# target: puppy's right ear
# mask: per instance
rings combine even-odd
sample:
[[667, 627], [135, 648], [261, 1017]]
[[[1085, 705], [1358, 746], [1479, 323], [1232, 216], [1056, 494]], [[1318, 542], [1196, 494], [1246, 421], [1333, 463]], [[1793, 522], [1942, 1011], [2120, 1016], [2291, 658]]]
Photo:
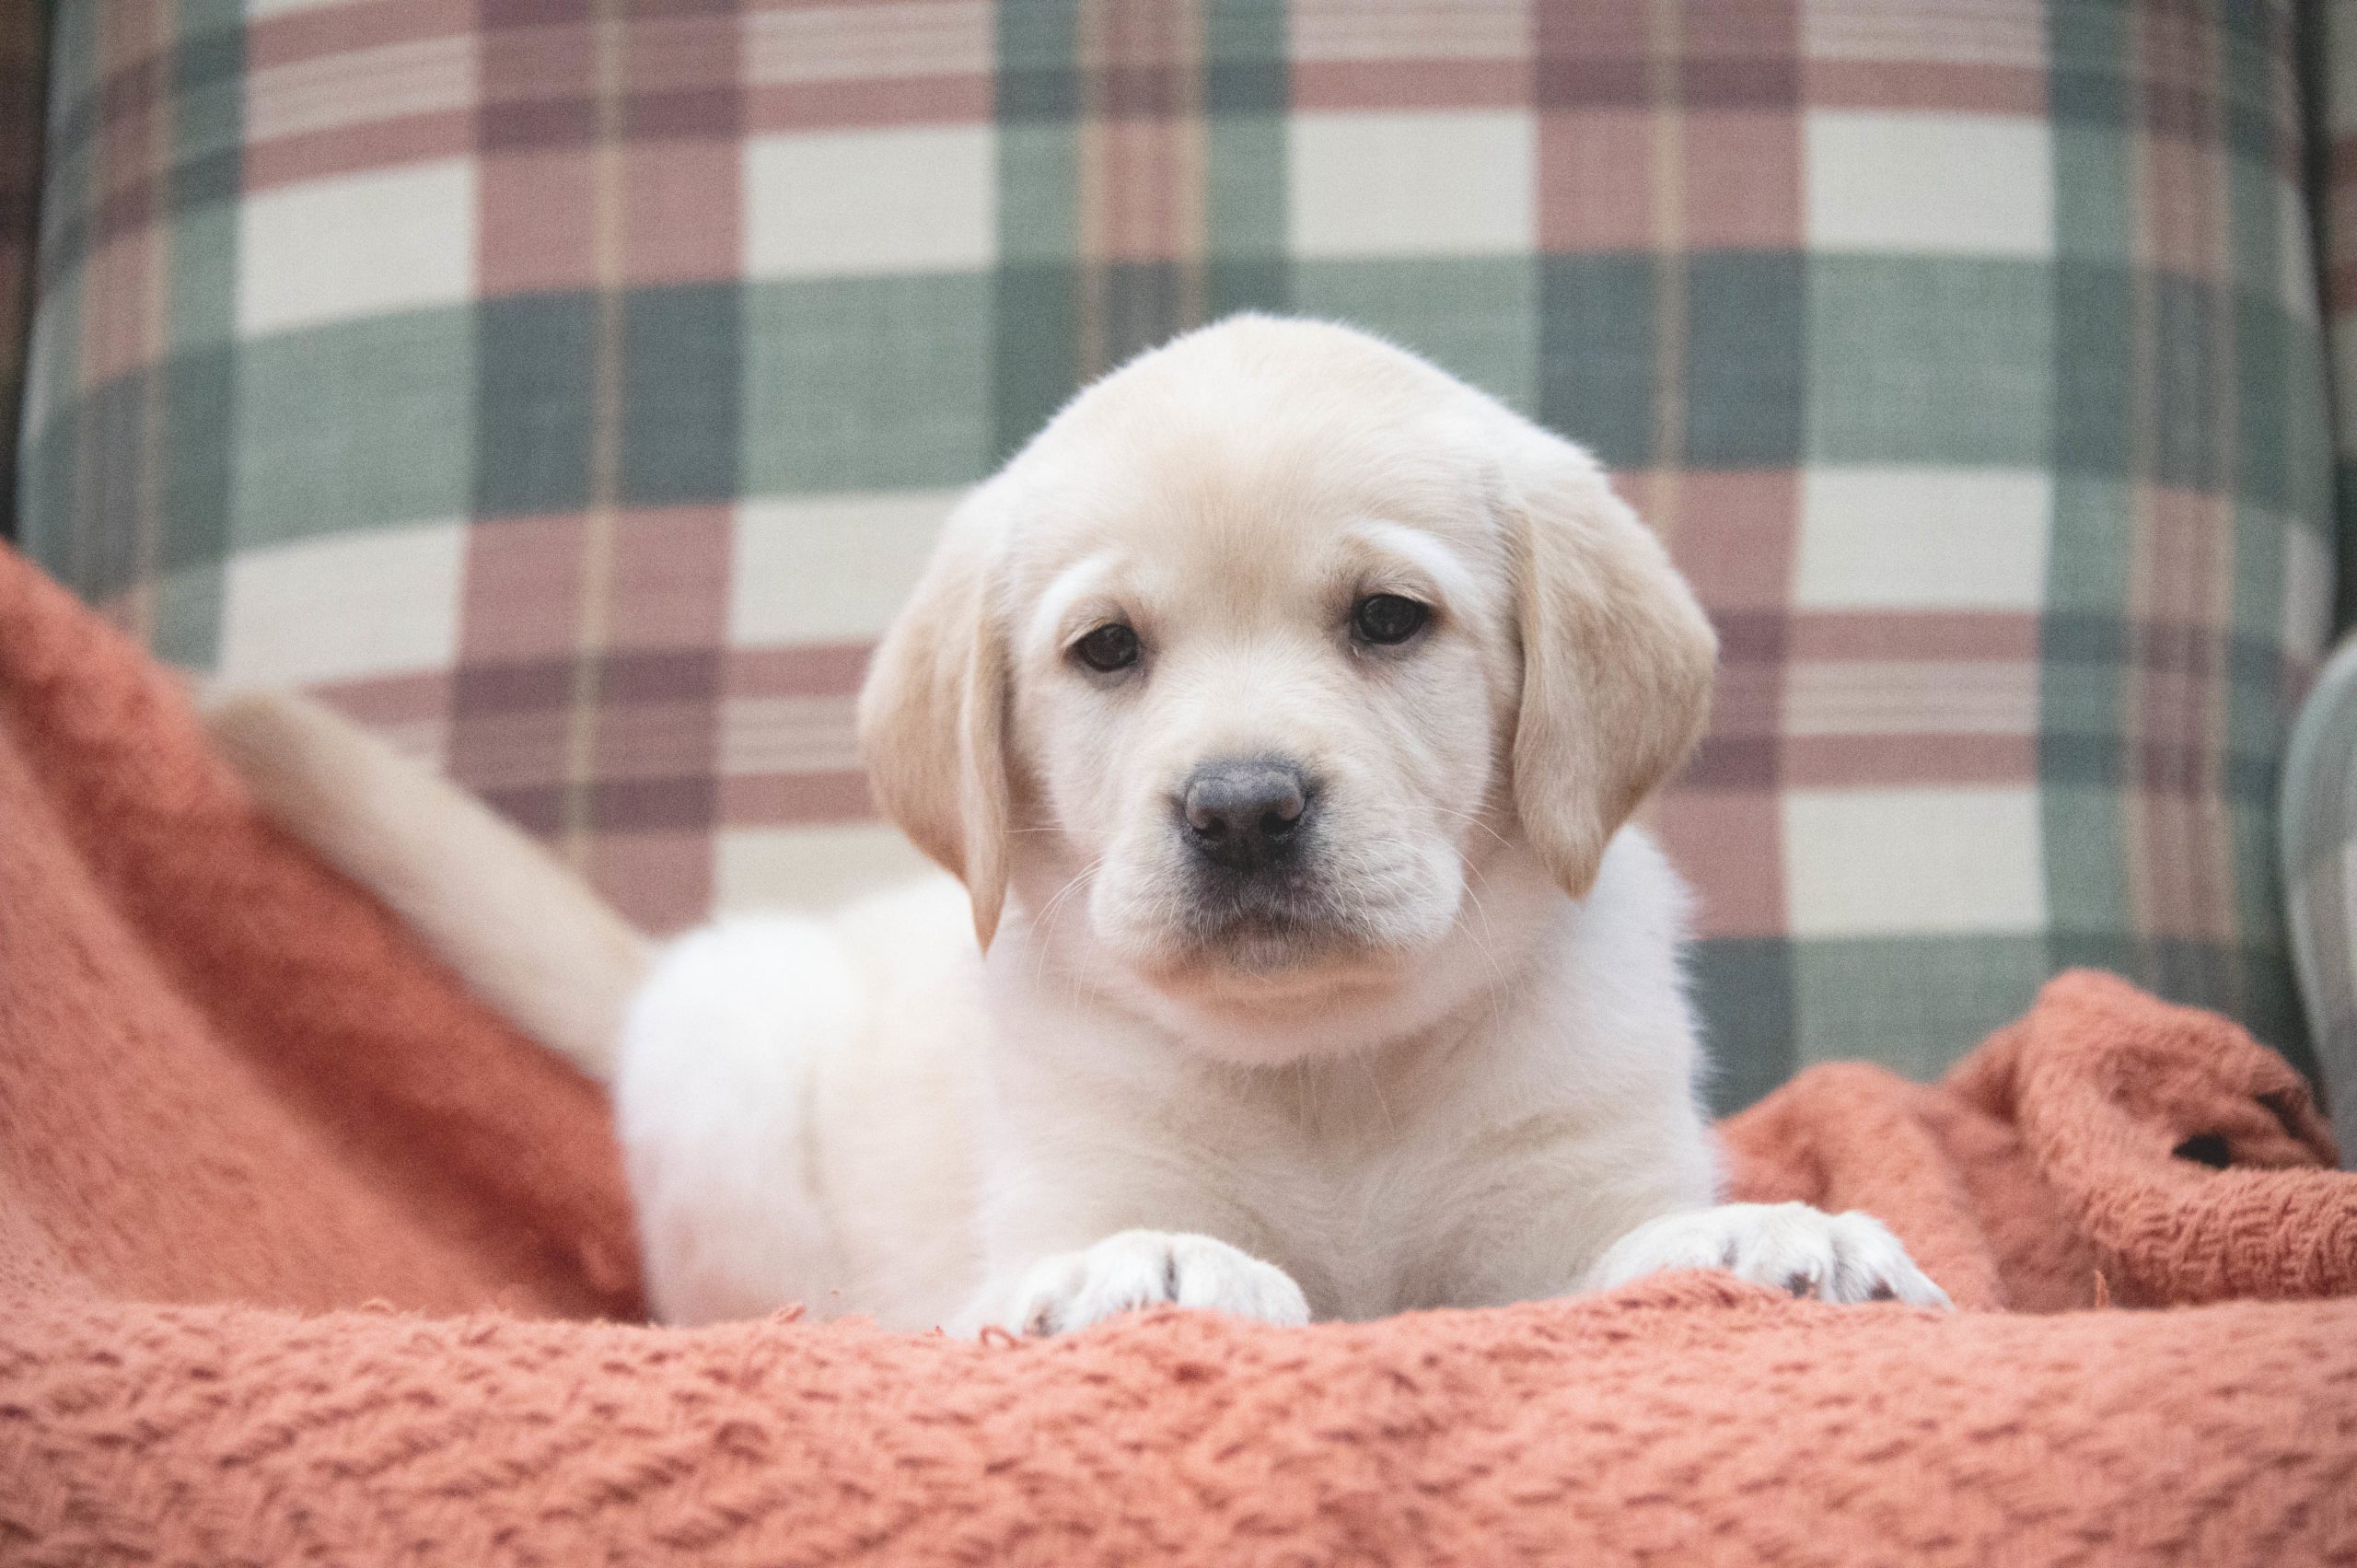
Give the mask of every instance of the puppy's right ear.
[[919, 582], [881, 642], [871, 662], [858, 704], [859, 750], [882, 809], [923, 852], [967, 884], [979, 941], [987, 950], [1003, 912], [1010, 805], [1005, 751], [1007, 641], [993, 607], [998, 531], [989, 519], [991, 496], [979, 490], [951, 517]]

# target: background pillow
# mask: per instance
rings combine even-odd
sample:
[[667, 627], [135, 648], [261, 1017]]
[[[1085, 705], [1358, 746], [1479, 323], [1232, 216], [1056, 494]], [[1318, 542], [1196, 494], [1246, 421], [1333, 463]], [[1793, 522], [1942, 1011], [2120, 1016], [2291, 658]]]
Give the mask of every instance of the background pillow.
[[1864, 1055], [1929, 1074], [2018, 1011], [2058, 967], [2091, 962], [2234, 1015], [2305, 1063], [2272, 854], [2277, 756], [2332, 603], [2331, 475], [2292, 9], [1890, 0], [1602, 0], [1474, 7], [1422, 3], [671, 5], [435, 0], [122, 0], [60, 8], [21, 503], [32, 554], [174, 659], [238, 679], [306, 683], [434, 760], [574, 856], [636, 919], [669, 930], [719, 905], [823, 902], [918, 862], [868, 807], [850, 740], [863, 661], [957, 490], [984, 475], [1085, 379], [1187, 325], [1246, 306], [1337, 317], [1391, 335], [1599, 451], [1697, 584], [1726, 644], [1713, 737], [1652, 815], [1701, 897], [1696, 976], [1731, 1107], [1814, 1059]]

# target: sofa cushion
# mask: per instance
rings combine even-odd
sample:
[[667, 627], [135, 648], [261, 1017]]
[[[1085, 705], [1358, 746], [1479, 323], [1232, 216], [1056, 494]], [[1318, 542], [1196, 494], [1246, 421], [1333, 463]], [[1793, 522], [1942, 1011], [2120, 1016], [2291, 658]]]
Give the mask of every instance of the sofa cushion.
[[1405, 0], [1231, 5], [508, 5], [126, 0], [60, 9], [22, 498], [27, 548], [168, 657], [230, 679], [314, 687], [560, 842], [637, 920], [673, 929], [718, 906], [822, 900], [919, 863], [872, 811], [851, 751], [851, 702], [865, 656], [947, 506], [1088, 377], [1188, 324], [1248, 306], [1342, 318], [1397, 338], [1596, 449], [1700, 587], [1726, 648], [1714, 730], [1653, 817], [1700, 894], [1696, 981], [1732, 1108], [1815, 1059], [1866, 1055], [1920, 1075], [1946, 1064], [2066, 965], [2098, 965], [2234, 1016], [2305, 1061], [2273, 869], [2275, 759], [2332, 600], [2329, 459], [2291, 6], [2172, 10], [1999, 0], [1959, 13], [1855, 0], [1538, 4], [1458, 12]]

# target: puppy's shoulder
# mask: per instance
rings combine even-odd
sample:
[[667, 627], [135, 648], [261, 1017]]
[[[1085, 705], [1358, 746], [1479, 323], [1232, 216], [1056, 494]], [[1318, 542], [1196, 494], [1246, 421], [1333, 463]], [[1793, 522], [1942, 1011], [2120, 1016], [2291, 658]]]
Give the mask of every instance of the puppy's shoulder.
[[1570, 942], [1584, 952], [1624, 956], [1657, 955], [1670, 962], [1688, 938], [1694, 902], [1689, 887], [1650, 832], [1632, 823], [1619, 830], [1608, 848], [1596, 881], [1566, 932]]
[[1550, 1059], [1619, 1063], [1634, 1080], [1659, 1080], [1683, 1097], [1698, 1052], [1694, 1024], [1686, 992], [1684, 964], [1691, 897], [1685, 883], [1650, 834], [1633, 826], [1622, 828], [1608, 849], [1593, 889], [1562, 928], [1550, 958], [1541, 963], [1530, 1002]]

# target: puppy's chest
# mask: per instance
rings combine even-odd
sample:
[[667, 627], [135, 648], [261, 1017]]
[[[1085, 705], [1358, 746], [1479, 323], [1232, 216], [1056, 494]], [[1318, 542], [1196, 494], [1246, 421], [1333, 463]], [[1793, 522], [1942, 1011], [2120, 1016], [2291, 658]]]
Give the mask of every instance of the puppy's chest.
[[1480, 1194], [1512, 1183], [1512, 1176], [1482, 1152], [1435, 1135], [1397, 1136], [1360, 1147], [1298, 1138], [1264, 1144], [1239, 1196], [1260, 1222], [1275, 1261], [1300, 1283], [1319, 1317], [1366, 1318], [1454, 1302], [1466, 1254], [1488, 1245], [1495, 1207], [1484, 1204]]

